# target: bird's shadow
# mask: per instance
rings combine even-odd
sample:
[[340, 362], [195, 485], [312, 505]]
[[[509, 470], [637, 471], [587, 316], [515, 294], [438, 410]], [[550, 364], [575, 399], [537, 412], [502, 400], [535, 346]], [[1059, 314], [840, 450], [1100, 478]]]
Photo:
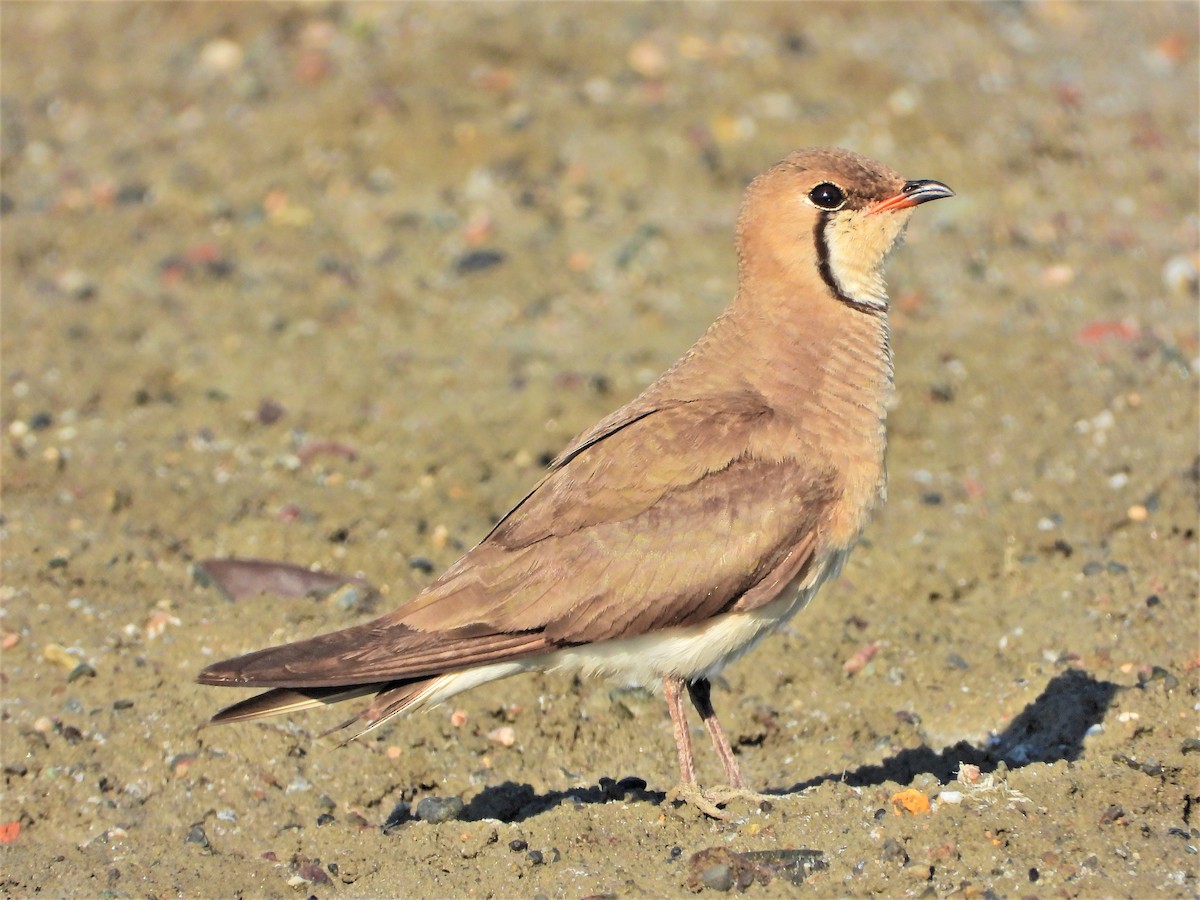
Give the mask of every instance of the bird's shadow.
[[[928, 747], [906, 749], [880, 763], [814, 777], [785, 788], [766, 789], [767, 794], [786, 796], [829, 782], [839, 782], [858, 787], [872, 787], [888, 782], [908, 784], [918, 775], [929, 774], [943, 784], [953, 780], [961, 763], [976, 765], [984, 773], [995, 771], [1002, 764], [1011, 770], [1035, 763], [1076, 760], [1082, 753], [1084, 739], [1091, 728], [1100, 722], [1117, 691], [1124, 689], [1115, 683], [1097, 680], [1083, 671], [1071, 670], [1054, 677], [1039, 696], [1007, 725], [1003, 732], [976, 746], [964, 740], [938, 751]], [[517, 822], [534, 817], [566, 802], [578, 804], [602, 804], [612, 801], [665, 802], [665, 792], [649, 790], [640, 778], [601, 778], [598, 785], [537, 793], [532, 786], [511, 781], [485, 788], [468, 803], [460, 816], [465, 821], [494, 820]]]

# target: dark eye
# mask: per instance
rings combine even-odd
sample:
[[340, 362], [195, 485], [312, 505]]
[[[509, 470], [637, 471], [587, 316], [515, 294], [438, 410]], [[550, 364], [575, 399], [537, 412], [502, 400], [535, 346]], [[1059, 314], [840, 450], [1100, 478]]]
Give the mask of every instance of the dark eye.
[[844, 193], [836, 184], [825, 182], [814, 187], [807, 196], [818, 208], [826, 210], [837, 210], [847, 201]]

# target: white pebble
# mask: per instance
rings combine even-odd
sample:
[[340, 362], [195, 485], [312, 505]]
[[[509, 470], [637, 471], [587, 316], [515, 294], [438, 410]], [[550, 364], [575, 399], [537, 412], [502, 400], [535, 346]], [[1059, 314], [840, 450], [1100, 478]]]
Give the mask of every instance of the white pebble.
[[231, 40], [223, 38], [218, 38], [207, 42], [201, 50], [199, 58], [202, 65], [211, 72], [218, 74], [227, 74], [241, 67], [244, 57], [244, 52], [239, 44]]
[[1168, 260], [1164, 266], [1162, 273], [1163, 284], [1168, 290], [1177, 295], [1183, 297], [1194, 295], [1200, 290], [1200, 273], [1194, 260], [1185, 255], [1177, 255]]

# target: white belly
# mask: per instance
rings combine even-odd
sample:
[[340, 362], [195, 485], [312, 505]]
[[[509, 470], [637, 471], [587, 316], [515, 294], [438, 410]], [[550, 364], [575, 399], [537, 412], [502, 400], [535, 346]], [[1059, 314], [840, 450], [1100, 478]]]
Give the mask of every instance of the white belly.
[[488, 682], [522, 672], [563, 670], [613, 678], [629, 684], [655, 686], [664, 676], [675, 675], [687, 680], [712, 677], [805, 607], [826, 580], [837, 576], [850, 549], [832, 554], [824, 567], [800, 581], [793, 582], [772, 602], [753, 611], [728, 613], [700, 625], [666, 629], [642, 635], [567, 648], [511, 662], [498, 663], [440, 677], [412, 705], [427, 706], [439, 704], [453, 695]]

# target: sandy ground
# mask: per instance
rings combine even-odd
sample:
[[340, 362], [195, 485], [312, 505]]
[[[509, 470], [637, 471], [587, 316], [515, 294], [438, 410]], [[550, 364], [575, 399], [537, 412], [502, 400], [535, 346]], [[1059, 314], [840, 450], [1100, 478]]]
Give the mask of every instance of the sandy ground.
[[[728, 890], [764, 895], [1195, 896], [1200, 835], [1197, 571], [1197, 8], [1196, 4], [789, 5], [7, 5], [2, 20], [3, 567], [0, 880], [9, 896], [657, 896]], [[628, 398], [690, 344], [732, 294], [732, 222], [744, 181], [798, 145], [842, 144], [954, 187], [960, 196], [922, 209], [890, 271], [899, 400], [891, 417], [891, 500], [837, 582], [785, 632], [730, 669], [714, 696], [753, 785], [779, 796], [725, 824], [662, 803], [676, 770], [663, 701], [607, 684], [528, 676], [487, 687], [347, 747], [316, 737], [342, 709], [249, 726], [197, 729], [237, 693], [194, 685], [194, 673], [213, 659], [351, 623], [406, 597], [485, 533], [568, 438]], [[192, 580], [196, 560], [238, 553], [365, 575], [380, 596], [229, 601]], [[426, 798], [466, 804], [450, 822], [415, 818]], [[916, 815], [891, 798], [909, 788], [934, 801]], [[717, 782], [720, 768], [704, 746], [702, 777]]]

